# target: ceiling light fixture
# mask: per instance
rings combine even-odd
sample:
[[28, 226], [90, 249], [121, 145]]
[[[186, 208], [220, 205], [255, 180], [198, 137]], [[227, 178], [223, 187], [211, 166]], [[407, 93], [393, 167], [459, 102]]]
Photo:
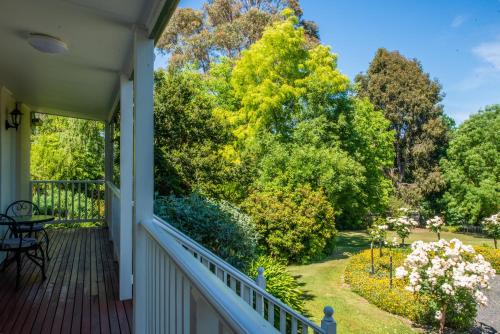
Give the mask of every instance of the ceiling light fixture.
[[67, 44], [60, 39], [56, 37], [45, 34], [39, 33], [30, 33], [28, 39], [28, 43], [34, 48], [39, 51], [44, 53], [55, 54], [59, 54], [67, 52], [68, 48]]

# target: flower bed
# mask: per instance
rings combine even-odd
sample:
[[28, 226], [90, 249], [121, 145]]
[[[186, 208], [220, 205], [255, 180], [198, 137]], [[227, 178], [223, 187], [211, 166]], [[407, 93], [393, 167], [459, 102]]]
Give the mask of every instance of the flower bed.
[[[402, 280], [394, 280], [392, 290], [389, 286], [389, 257], [387, 253], [381, 257], [375, 251], [375, 275], [370, 275], [371, 266], [370, 261], [370, 250], [365, 250], [353, 256], [350, 260], [345, 272], [345, 280], [350, 286], [352, 290], [380, 308], [394, 314], [400, 315], [418, 323], [424, 323], [433, 316], [429, 311], [428, 305], [429, 301], [424, 298], [420, 298], [405, 289], [405, 282]], [[393, 252], [393, 269], [402, 265], [409, 251], [398, 250]]]
[[[402, 316], [420, 324], [429, 324], [435, 322], [435, 315], [433, 309], [432, 301], [427, 297], [414, 294], [406, 289], [407, 285], [405, 281], [398, 279], [394, 279], [392, 290], [389, 286], [389, 256], [386, 250], [381, 258], [378, 252], [374, 252], [375, 262], [375, 275], [370, 275], [371, 267], [370, 250], [365, 250], [351, 257], [351, 258], [344, 274], [345, 282], [349, 284], [352, 290], [369, 301], [371, 303], [388, 312]], [[487, 261], [498, 271], [500, 264], [500, 250], [486, 247], [475, 247], [476, 252], [482, 254]], [[410, 249], [398, 249], [393, 252], [393, 270], [402, 265], [406, 257], [410, 253]], [[460, 319], [454, 319], [457, 323]]]

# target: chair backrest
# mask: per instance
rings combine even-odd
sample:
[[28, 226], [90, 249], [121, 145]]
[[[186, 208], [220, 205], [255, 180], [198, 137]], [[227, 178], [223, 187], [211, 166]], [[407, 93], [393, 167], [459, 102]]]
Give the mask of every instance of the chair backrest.
[[40, 211], [37, 205], [30, 201], [24, 200], [18, 200], [20, 201], [16, 201], [9, 205], [6, 211], [6, 215], [13, 217], [24, 216], [35, 215], [40, 214]]
[[0, 226], [5, 226], [9, 227], [5, 229], [5, 233], [4, 234], [0, 240], [4, 240], [9, 232], [10, 231], [16, 230], [16, 221], [12, 218], [6, 215], [0, 213]]

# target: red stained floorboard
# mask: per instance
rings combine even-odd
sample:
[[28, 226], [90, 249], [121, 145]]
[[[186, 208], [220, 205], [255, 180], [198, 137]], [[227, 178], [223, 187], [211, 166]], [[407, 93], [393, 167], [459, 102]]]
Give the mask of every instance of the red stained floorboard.
[[14, 263], [4, 272], [0, 272], [0, 306], [1, 310], [0, 323], [0, 334], [9, 333], [131, 333], [132, 301], [122, 302], [118, 300], [118, 266], [113, 260], [112, 244], [108, 239], [108, 230], [104, 228], [73, 228], [71, 229], [49, 230], [49, 234], [52, 241], [50, 251], [51, 261], [47, 262], [47, 279], [42, 282], [40, 270], [25, 259], [19, 291], [14, 291], [16, 269]]

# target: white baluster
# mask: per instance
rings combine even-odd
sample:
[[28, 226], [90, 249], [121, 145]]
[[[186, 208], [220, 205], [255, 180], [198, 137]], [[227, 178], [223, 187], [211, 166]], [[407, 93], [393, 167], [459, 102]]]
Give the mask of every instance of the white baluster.
[[266, 288], [266, 279], [264, 275], [264, 267], [259, 267], [258, 270], [258, 274], [255, 280], [258, 286], [261, 287], [264, 291]]

